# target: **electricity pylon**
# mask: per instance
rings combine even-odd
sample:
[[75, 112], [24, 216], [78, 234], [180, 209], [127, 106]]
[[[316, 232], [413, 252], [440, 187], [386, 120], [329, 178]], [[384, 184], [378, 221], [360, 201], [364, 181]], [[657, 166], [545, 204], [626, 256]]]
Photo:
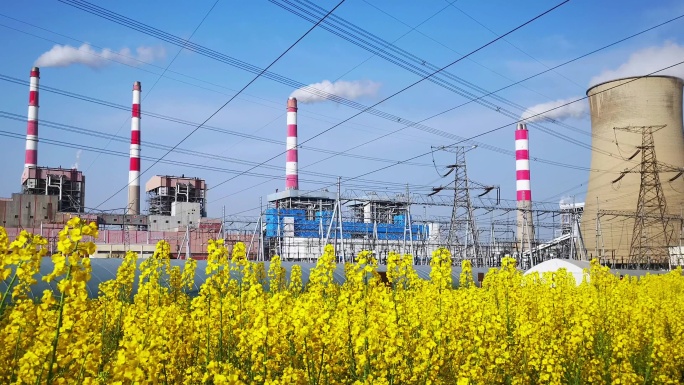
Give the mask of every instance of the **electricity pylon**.
[[674, 217], [667, 214], [667, 206], [660, 178], [660, 173], [673, 172], [678, 173], [670, 181], [674, 180], [682, 175], [683, 169], [671, 166], [657, 161], [654, 142], [653, 133], [665, 127], [665, 125], [658, 126], [638, 126], [618, 127], [614, 129], [628, 132], [642, 134], [641, 146], [637, 146], [637, 152], [628, 159], [633, 159], [640, 151], [641, 155], [641, 162], [631, 169], [623, 171], [619, 177], [612, 182], [615, 183], [621, 179], [628, 173], [640, 173], [640, 187], [636, 212], [631, 215], [634, 219], [634, 227], [630, 244], [629, 263], [639, 265], [647, 264], [651, 262], [662, 263], [669, 261], [670, 257], [669, 250], [673, 234], [673, 229], [669, 221]]
[[468, 179], [465, 153], [477, 147], [475, 146], [443, 146], [438, 149], [456, 154], [456, 163], [446, 166], [450, 170], [441, 176], [446, 177], [453, 173], [454, 177], [453, 182], [446, 186], [435, 187], [430, 195], [433, 195], [443, 190], [454, 190], [453, 208], [446, 242], [446, 246], [454, 250], [454, 257], [458, 260], [468, 259], [476, 266], [483, 266], [484, 260], [480, 251], [477, 226], [474, 215], [474, 210], [471, 198], [471, 190], [481, 189], [485, 191], [477, 196], [482, 196], [495, 189], [497, 190], [497, 205], [499, 201], [499, 186], [486, 186]]

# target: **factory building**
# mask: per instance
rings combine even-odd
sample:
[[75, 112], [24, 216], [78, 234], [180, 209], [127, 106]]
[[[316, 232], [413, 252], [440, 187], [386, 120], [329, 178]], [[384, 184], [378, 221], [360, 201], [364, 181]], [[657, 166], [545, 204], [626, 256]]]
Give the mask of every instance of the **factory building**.
[[266, 256], [280, 255], [284, 260], [315, 260], [320, 256], [325, 245], [329, 243], [336, 246], [337, 254], [340, 259], [350, 261], [363, 250], [371, 250], [382, 262], [391, 251], [408, 253], [412, 244], [427, 241], [429, 234], [428, 226], [421, 224], [411, 224], [408, 203], [397, 200], [379, 200], [372, 197], [364, 197], [348, 203], [349, 215], [343, 214], [339, 202], [333, 194], [325, 193], [312, 194], [299, 192], [298, 190], [285, 190], [268, 196], [269, 207], [264, 211]]
[[180, 177], [172, 176], [154, 176], [145, 185], [150, 215], [162, 215], [167, 216], [184, 215], [177, 203], [188, 203], [184, 207], [188, 208], [193, 207], [193, 212], [202, 217], [206, 217], [206, 203], [207, 187], [206, 182], [202, 179], [191, 177], [185, 177], [184, 175]]
[[[470, 200], [470, 187], [453, 182], [454, 197], [426, 194], [404, 193], [342, 190], [339, 183], [336, 192], [299, 190], [298, 100], [289, 97], [286, 106], [285, 189], [267, 196], [267, 205], [258, 218], [207, 218], [207, 181], [194, 176], [154, 175], [145, 184], [146, 199], [141, 199], [141, 174], [142, 130], [141, 82], [132, 83], [131, 132], [128, 165], [128, 195], [119, 213], [90, 212], [85, 203], [86, 179], [80, 170], [38, 166], [40, 69], [32, 68], [30, 75], [25, 159], [20, 188], [11, 198], [0, 198], [0, 220], [10, 236], [16, 236], [23, 229], [46, 236], [50, 250], [54, 252], [58, 234], [68, 220], [76, 215], [99, 224], [98, 258], [121, 258], [127, 249], [136, 251], [144, 257], [152, 254], [159, 239], [169, 241], [173, 258], [205, 258], [209, 239], [223, 238], [229, 246], [244, 241], [251, 259], [267, 260], [276, 254], [289, 261], [313, 261], [319, 257], [328, 243], [335, 247], [338, 261], [351, 261], [363, 250], [371, 251], [382, 264], [391, 252], [412, 254], [415, 264], [429, 263], [432, 252], [444, 246], [452, 252], [455, 264], [469, 258], [476, 267], [497, 266], [504, 255], [512, 255], [526, 268], [554, 257], [585, 259], [597, 256], [606, 262], [629, 267], [636, 250], [649, 252], [643, 261], [653, 264], [682, 264], [682, 211], [684, 207], [684, 137], [682, 130], [682, 79], [665, 76], [623, 79], [596, 85], [587, 91], [591, 109], [593, 149], [586, 202], [550, 206], [532, 199], [530, 167], [530, 134], [525, 123], [514, 126], [515, 147], [516, 199], [502, 200], [478, 196], [476, 201]], [[489, 227], [459, 218], [412, 213], [412, 207], [442, 206], [443, 210], [467, 207], [472, 212], [491, 214]], [[465, 228], [465, 236], [452, 229]]]
[[131, 139], [129, 151], [128, 178], [128, 196], [124, 213], [88, 213], [85, 204], [86, 178], [80, 170], [38, 166], [39, 122], [38, 118], [40, 69], [33, 67], [30, 76], [25, 162], [21, 178], [20, 193], [15, 193], [9, 198], [0, 198], [0, 226], [4, 227], [10, 237], [15, 237], [23, 230], [47, 237], [49, 253], [55, 252], [59, 232], [70, 218], [77, 216], [98, 224], [100, 235], [98, 239], [93, 239], [99, 249], [93, 258], [119, 258], [125, 256], [125, 250], [137, 251], [142, 257], [151, 256], [159, 239], [170, 242], [172, 258], [206, 258], [206, 250], [210, 239], [224, 238], [229, 247], [237, 242], [249, 241], [244, 234], [223, 228], [223, 219], [207, 218], [206, 197], [207, 186], [205, 181], [196, 177], [152, 176], [146, 186], [150, 214], [142, 214], [140, 192], [141, 119], [143, 114], [140, 105], [142, 88], [140, 82], [133, 83], [131, 115]]

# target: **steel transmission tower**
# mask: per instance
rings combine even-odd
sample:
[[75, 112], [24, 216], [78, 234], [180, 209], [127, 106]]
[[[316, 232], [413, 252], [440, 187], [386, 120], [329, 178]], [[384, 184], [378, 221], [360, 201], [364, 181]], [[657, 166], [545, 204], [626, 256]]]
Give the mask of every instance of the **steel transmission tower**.
[[433, 188], [433, 195], [443, 190], [454, 190], [452, 214], [445, 246], [451, 249], [456, 261], [466, 259], [470, 260], [475, 266], [481, 266], [485, 263], [480, 251], [477, 226], [474, 215], [474, 209], [471, 198], [471, 189], [478, 189], [485, 190], [478, 196], [483, 196], [493, 189], [497, 189], [497, 205], [499, 201], [499, 186], [487, 186], [468, 180], [466, 160], [466, 153], [477, 146], [449, 146], [436, 148], [455, 154], [455, 163], [447, 166], [448, 172], [443, 177], [454, 173], [453, 186], [442, 186]]
[[667, 206], [659, 174], [665, 172], [676, 172], [675, 177], [668, 179], [671, 181], [681, 176], [684, 170], [657, 161], [654, 143], [653, 133], [665, 127], [664, 125], [658, 126], [633, 126], [614, 128], [617, 130], [641, 134], [641, 145], [637, 147], [637, 151], [628, 159], [633, 159], [640, 151], [641, 159], [639, 164], [631, 169], [623, 171], [619, 177], [612, 182], [615, 183], [621, 179], [628, 173], [640, 173], [640, 187], [636, 212], [629, 216], [634, 217], [634, 225], [629, 254], [629, 263], [639, 265], [648, 264], [652, 262], [659, 263], [667, 262], [670, 258], [669, 249], [673, 234], [673, 229], [669, 221], [674, 217], [667, 214]]

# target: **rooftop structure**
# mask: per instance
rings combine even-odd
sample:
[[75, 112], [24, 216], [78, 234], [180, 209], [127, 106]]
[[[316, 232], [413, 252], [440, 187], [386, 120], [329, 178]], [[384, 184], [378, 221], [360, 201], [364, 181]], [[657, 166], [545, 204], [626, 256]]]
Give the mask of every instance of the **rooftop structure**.
[[191, 177], [187, 177], [183, 176], [154, 176], [147, 182], [145, 186], [148, 198], [149, 214], [154, 215], [170, 216], [179, 214], [173, 212], [173, 202], [199, 203], [199, 214], [202, 218], [207, 216], [206, 209], [206, 201], [207, 187], [205, 181], [202, 179]]
[[82, 172], [75, 169], [70, 169], [39, 167], [31, 167], [25, 169], [22, 177], [22, 193], [30, 195], [53, 195], [57, 197], [57, 210], [62, 212], [79, 213], [84, 212], [85, 204], [85, 177]]

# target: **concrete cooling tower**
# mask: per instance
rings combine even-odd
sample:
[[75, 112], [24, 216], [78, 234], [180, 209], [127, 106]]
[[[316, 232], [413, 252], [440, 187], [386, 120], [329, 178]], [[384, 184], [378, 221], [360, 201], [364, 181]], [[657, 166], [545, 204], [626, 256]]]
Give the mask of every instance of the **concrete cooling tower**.
[[[594, 256], [601, 256], [616, 263], [627, 263], [629, 255], [635, 221], [634, 217], [610, 215], [603, 215], [597, 222], [597, 210], [611, 210], [633, 213], [637, 211], [641, 177], [640, 168], [642, 152], [630, 159], [637, 151], [642, 142], [642, 134], [616, 129], [621, 127], [654, 126], [667, 125], [652, 134], [657, 161], [676, 167], [684, 167], [684, 138], [682, 123], [682, 79], [668, 76], [651, 76], [638, 79], [632, 78], [619, 79], [599, 84], [588, 89], [591, 117], [593, 147], [590, 172], [582, 223], [582, 233], [587, 253]], [[659, 172], [659, 177], [667, 207], [667, 212], [673, 215], [679, 215], [684, 203], [684, 178], [680, 177], [673, 181], [668, 181], [678, 174], [674, 172]], [[672, 224], [672, 239], [669, 245], [658, 245], [662, 247], [679, 245], [679, 221]], [[635, 171], [625, 174], [623, 178], [614, 182], [626, 168]], [[664, 263], [668, 261], [650, 261]], [[596, 228], [599, 223], [600, 231]]]

